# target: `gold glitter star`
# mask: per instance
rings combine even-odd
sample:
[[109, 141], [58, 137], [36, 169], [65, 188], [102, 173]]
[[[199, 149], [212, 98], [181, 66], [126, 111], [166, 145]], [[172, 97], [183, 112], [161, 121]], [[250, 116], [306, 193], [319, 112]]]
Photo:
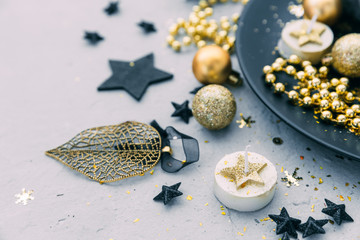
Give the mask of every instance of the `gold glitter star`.
[[244, 186], [247, 182], [262, 185], [264, 185], [264, 180], [260, 177], [259, 172], [260, 171], [268, 164], [264, 163], [254, 163], [248, 162], [248, 171], [246, 175], [245, 170], [245, 159], [243, 155], [240, 155], [236, 164], [234, 167], [230, 167], [222, 169], [220, 172], [220, 174], [226, 177], [228, 177], [234, 180], [236, 184], [237, 188], [244, 187]]
[[34, 198], [35, 197], [31, 196], [34, 191], [32, 190], [26, 191], [25, 188], [23, 188], [21, 193], [20, 194], [16, 194], [15, 197], [18, 199], [14, 202], [17, 204], [22, 203], [20, 204], [26, 205], [27, 205], [27, 204], [29, 200], [33, 200]]
[[299, 30], [290, 32], [290, 35], [296, 38], [298, 38], [298, 42], [299, 46], [302, 46], [308, 43], [312, 42], [317, 44], [322, 45], [322, 42], [320, 37], [323, 32], [324, 32], [326, 28], [322, 25], [314, 23], [313, 28], [312, 28], [310, 33], [307, 33], [308, 28], [309, 26], [305, 23], [303, 23], [301, 29]]
[[255, 120], [251, 120], [251, 116], [250, 116], [246, 118], [244, 117], [242, 113], [240, 113], [241, 120], [237, 120], [236, 123], [240, 124], [239, 127], [240, 128], [242, 128], [246, 126], [246, 127], [251, 128], [251, 123], [255, 123]]

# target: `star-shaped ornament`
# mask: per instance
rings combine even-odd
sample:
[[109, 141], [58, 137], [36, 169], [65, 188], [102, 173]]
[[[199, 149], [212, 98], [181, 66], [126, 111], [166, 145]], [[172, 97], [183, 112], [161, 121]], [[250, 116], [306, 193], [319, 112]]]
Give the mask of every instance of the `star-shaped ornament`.
[[16, 194], [15, 197], [18, 199], [14, 202], [17, 204], [20, 204], [27, 205], [29, 200], [34, 200], [34, 197], [32, 195], [34, 191], [32, 190], [27, 191], [25, 190], [27, 189], [23, 188], [21, 193], [20, 194]]
[[277, 215], [269, 214], [269, 217], [277, 224], [276, 229], [276, 234], [288, 233], [288, 235], [293, 236], [291, 237], [297, 238], [297, 234], [296, 230], [299, 225], [300, 225], [301, 221], [301, 220], [290, 217], [284, 206], [281, 210], [281, 211], [280, 215]]
[[101, 84], [98, 88], [99, 91], [121, 89], [125, 90], [132, 96], [137, 100], [140, 100], [147, 88], [149, 84], [150, 84], [170, 79], [174, 76], [172, 74], [165, 72], [154, 67], [154, 56], [152, 53], [132, 62], [119, 61], [111, 60], [109, 61], [111, 69], [113, 73], [111, 77]]
[[298, 230], [303, 233], [302, 237], [305, 238], [311, 235], [316, 234], [325, 234], [325, 230], [322, 227], [326, 224], [328, 223], [328, 219], [316, 220], [310, 216], [307, 221], [306, 223], [301, 224], [298, 226]]
[[118, 3], [117, 1], [115, 2], [110, 2], [109, 4], [104, 10], [108, 15], [112, 15], [118, 12], [119, 11], [118, 8]]
[[153, 23], [148, 22], [144, 21], [140, 21], [142, 22], [138, 23], [138, 27], [139, 25], [146, 33], [155, 32], [156, 32], [156, 28], [155, 28]]
[[85, 32], [85, 34], [84, 39], [88, 40], [88, 42], [95, 45], [96, 44], [100, 41], [104, 40], [104, 38], [96, 32]]
[[178, 192], [179, 185], [180, 187], [181, 182], [178, 183], [171, 186], [167, 186], [163, 185], [162, 188], [162, 192], [159, 193], [153, 200], [159, 201], [159, 200], [163, 201], [164, 205], [165, 205], [169, 202], [174, 198], [182, 195], [183, 193], [179, 191]]
[[345, 211], [345, 206], [344, 204], [340, 204], [338, 205], [334, 203], [327, 199], [325, 199], [325, 200], [327, 207], [322, 209], [322, 212], [328, 215], [333, 217], [334, 221], [339, 225], [341, 225], [342, 221], [348, 221], [352, 222], [354, 221], [351, 216], [348, 215]]
[[290, 35], [296, 38], [298, 38], [298, 43], [300, 47], [303, 46], [308, 43], [315, 43], [321, 45], [322, 45], [321, 37], [320, 37], [323, 32], [324, 32], [326, 28], [322, 25], [314, 23], [312, 28], [309, 34], [308, 31], [308, 24], [304, 23], [303, 24], [300, 30], [290, 32]]
[[264, 182], [259, 173], [267, 164], [265, 163], [254, 163], [248, 162], [248, 171], [249, 172], [245, 173], [245, 159], [243, 155], [240, 155], [236, 164], [234, 167], [230, 167], [222, 169], [220, 172], [221, 175], [228, 177], [234, 180], [237, 188], [243, 187], [247, 182], [256, 184], [260, 185], [264, 185]]
[[192, 115], [192, 111], [191, 110], [188, 106], [189, 101], [187, 100], [181, 104], [178, 104], [174, 102], [171, 102], [175, 109], [175, 112], [170, 116], [175, 117], [181, 117], [182, 120], [187, 123], [189, 122], [189, 118], [194, 115]]

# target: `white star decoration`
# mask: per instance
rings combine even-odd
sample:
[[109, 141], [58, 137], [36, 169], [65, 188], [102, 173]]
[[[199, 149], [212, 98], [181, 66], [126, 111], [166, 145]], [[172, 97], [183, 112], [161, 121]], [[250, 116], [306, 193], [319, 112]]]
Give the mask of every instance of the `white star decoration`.
[[34, 191], [32, 190], [27, 191], [25, 190], [27, 189], [23, 188], [21, 193], [17, 194], [15, 194], [15, 197], [18, 199], [14, 202], [17, 204], [20, 204], [27, 205], [29, 200], [34, 200], [34, 198], [35, 197], [31, 196]]

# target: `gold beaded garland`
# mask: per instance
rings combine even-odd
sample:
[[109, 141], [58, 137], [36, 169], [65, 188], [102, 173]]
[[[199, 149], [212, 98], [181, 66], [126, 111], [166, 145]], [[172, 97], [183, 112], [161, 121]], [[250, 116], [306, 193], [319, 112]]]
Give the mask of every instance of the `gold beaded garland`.
[[[322, 66], [318, 69], [311, 65], [310, 61], [302, 61], [297, 55], [291, 55], [289, 59], [277, 58], [271, 65], [267, 65], [262, 69], [265, 76], [265, 82], [274, 88], [275, 93], [285, 93], [292, 102], [297, 105], [307, 107], [313, 107], [315, 115], [319, 113], [322, 120], [329, 121], [339, 125], [344, 126], [356, 134], [360, 136], [360, 97], [357, 91], [348, 91], [349, 79], [346, 77], [328, 79], [329, 70], [327, 66]], [[277, 80], [275, 73], [282, 71], [298, 80], [297, 85], [291, 90], [287, 91], [285, 85]], [[300, 71], [295, 70], [300, 68]]]

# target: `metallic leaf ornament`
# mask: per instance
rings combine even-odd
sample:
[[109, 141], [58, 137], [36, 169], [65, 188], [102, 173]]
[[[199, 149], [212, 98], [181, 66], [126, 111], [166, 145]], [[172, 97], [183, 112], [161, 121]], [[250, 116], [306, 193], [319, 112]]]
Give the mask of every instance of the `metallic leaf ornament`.
[[129, 121], [116, 125], [97, 127], [85, 130], [78, 134], [72, 139], [64, 144], [54, 149], [47, 151], [46, 154], [73, 169], [100, 183], [112, 182], [138, 175], [142, 175], [154, 167], [160, 159], [161, 155], [161, 137], [158, 131], [149, 125], [137, 122]]

